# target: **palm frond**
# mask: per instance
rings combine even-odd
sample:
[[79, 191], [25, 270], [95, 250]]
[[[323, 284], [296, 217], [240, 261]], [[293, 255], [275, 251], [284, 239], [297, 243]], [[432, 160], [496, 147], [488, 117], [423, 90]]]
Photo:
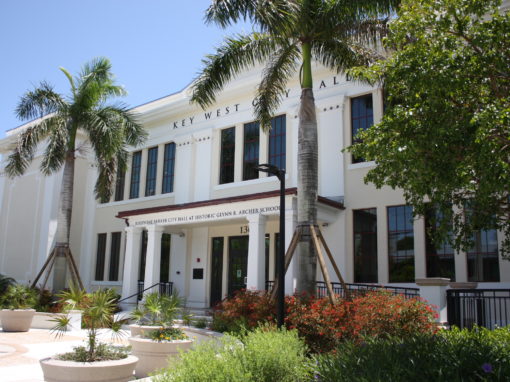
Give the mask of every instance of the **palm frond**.
[[258, 89], [254, 107], [256, 119], [260, 121], [261, 127], [265, 130], [269, 129], [271, 125], [271, 118], [273, 117], [286, 89], [286, 86], [290, 77], [295, 74], [300, 54], [299, 48], [297, 44], [289, 44], [283, 46], [274, 53], [263, 71], [263, 77]]
[[65, 124], [62, 118], [56, 116], [51, 122], [53, 122], [51, 132], [48, 136], [48, 141], [40, 168], [42, 173], [46, 175], [49, 175], [59, 170], [64, 163], [68, 152], [68, 143], [69, 135]]
[[55, 324], [50, 330], [50, 332], [58, 338], [62, 337], [67, 331], [68, 325], [69, 325], [71, 321], [71, 317], [67, 315], [60, 315], [58, 316], [53, 318], [49, 320], [55, 323]]
[[280, 0], [214, 0], [206, 11], [205, 19], [206, 23], [215, 23], [221, 27], [225, 28], [240, 21], [250, 21], [255, 25], [263, 32], [270, 32], [276, 34], [280, 34], [296, 23], [295, 23], [299, 9], [299, 5], [297, 1]]
[[312, 53], [314, 58], [323, 65], [338, 72], [344, 72], [354, 66], [366, 65], [382, 57], [374, 51], [360, 44], [357, 44], [351, 41], [330, 38], [330, 39], [315, 41], [312, 47]]
[[45, 118], [38, 122], [27, 128], [18, 136], [16, 144], [8, 158], [7, 164], [5, 170], [8, 176], [12, 178], [23, 174], [30, 164], [32, 160], [38, 145], [44, 139], [49, 136], [54, 129], [58, 116], [51, 116]]
[[40, 118], [57, 111], [63, 107], [65, 103], [61, 95], [54, 91], [52, 86], [45, 82], [41, 82], [40, 86], [28, 92], [21, 97], [15, 112], [18, 118], [25, 121]]
[[191, 101], [199, 104], [200, 106], [205, 107], [213, 103], [216, 95], [224, 86], [229, 80], [242, 71], [260, 62], [264, 62], [274, 51], [277, 47], [275, 43], [275, 39], [271, 35], [262, 33], [253, 33], [249, 35], [237, 35], [226, 39], [223, 45], [218, 48], [215, 54], [209, 55], [203, 61], [204, 67], [193, 85], [193, 92]]

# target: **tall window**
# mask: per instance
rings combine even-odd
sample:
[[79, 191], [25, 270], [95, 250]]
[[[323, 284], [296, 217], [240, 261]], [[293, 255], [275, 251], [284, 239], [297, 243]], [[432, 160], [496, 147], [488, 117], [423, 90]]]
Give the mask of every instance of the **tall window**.
[[427, 277], [442, 277], [449, 278], [454, 282], [455, 280], [454, 248], [449, 244], [448, 240], [442, 243], [436, 243], [433, 238], [438, 225], [438, 220], [442, 218], [440, 212], [432, 207], [427, 209], [425, 217], [426, 257]]
[[96, 257], [95, 280], [98, 281], [104, 281], [104, 272], [105, 262], [106, 248], [107, 234], [105, 233], [98, 234], [97, 246]]
[[221, 184], [230, 183], [234, 181], [235, 158], [235, 127], [231, 127], [233, 128], [228, 128], [221, 131], [221, 143], [220, 166], [220, 176], [219, 183]]
[[474, 233], [474, 246], [467, 253], [468, 277], [468, 281], [487, 282], [500, 282], [498, 254], [497, 231], [493, 229], [489, 229], [487, 230], [480, 230]]
[[169, 193], [173, 192], [174, 175], [175, 157], [175, 143], [169, 143], [165, 145], [164, 152], [164, 161], [163, 176], [162, 189], [162, 193]]
[[132, 158], [131, 172], [130, 187], [130, 199], [137, 198], [139, 197], [140, 177], [142, 152], [138, 151], [133, 153]]
[[271, 128], [269, 136], [268, 161], [269, 163], [281, 169], [286, 169], [286, 118], [285, 114], [280, 116], [276, 117], [271, 120]]
[[364, 282], [373, 283], [378, 281], [377, 268], [377, 212], [375, 208], [369, 209], [353, 210], [354, 244], [354, 281], [364, 283]]
[[259, 172], [255, 168], [259, 163], [259, 122], [252, 122], [244, 125], [244, 143], [243, 166], [243, 180], [255, 179], [259, 177]]
[[387, 208], [388, 216], [388, 242], [389, 264], [389, 282], [414, 282], [415, 278], [414, 251], [414, 240], [412, 206], [396, 206]]
[[[372, 94], [368, 94], [363, 96], [357, 97], [351, 99], [351, 122], [352, 144], [360, 142], [357, 136], [359, 132], [368, 128], [373, 124], [373, 105]], [[352, 164], [366, 161], [362, 158], [352, 157]]]
[[110, 259], [109, 270], [108, 281], [118, 281], [119, 277], [118, 278], [119, 270], [120, 256], [121, 236], [121, 232], [113, 232], [111, 236], [111, 244]]
[[145, 196], [150, 196], [155, 195], [156, 188], [157, 170], [158, 150], [158, 146], [148, 149], [147, 169], [145, 189]]
[[117, 171], [116, 183], [115, 186], [114, 201], [120, 201], [124, 199], [125, 176], [125, 170], [119, 168]]

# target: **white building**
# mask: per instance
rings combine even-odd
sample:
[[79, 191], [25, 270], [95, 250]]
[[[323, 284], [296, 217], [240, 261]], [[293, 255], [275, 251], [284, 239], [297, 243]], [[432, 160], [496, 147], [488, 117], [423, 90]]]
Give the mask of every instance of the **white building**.
[[[236, 79], [220, 95], [215, 106], [205, 110], [189, 103], [190, 88], [135, 108], [149, 134], [145, 147], [133, 149], [129, 170], [119, 177], [113, 198], [109, 203], [98, 203], [92, 194], [97, 171], [86, 149], [77, 154], [71, 246], [86, 288], [115, 287], [126, 297], [136, 294], [140, 279], [146, 288], [159, 282], [171, 282], [192, 307], [208, 307], [238, 288], [261, 289], [274, 278], [274, 257], [278, 235], [279, 181], [253, 170], [252, 164], [273, 163], [286, 169], [286, 243], [288, 247], [296, 222], [297, 136], [300, 88], [297, 79], [292, 81], [274, 120], [271, 133], [264, 133], [254, 121], [252, 102], [261, 73], [252, 71]], [[483, 287], [510, 288], [510, 263], [497, 254], [501, 236], [494, 231], [480, 233], [476, 251], [456, 254], [447, 246], [436, 248], [427, 241], [424, 219], [412, 219], [412, 208], [405, 205], [401, 192], [386, 188], [379, 190], [363, 183], [363, 177], [375, 163], [357, 160], [341, 150], [352, 143], [352, 133], [379, 120], [382, 114], [382, 95], [380, 90], [348, 81], [344, 76], [316, 67], [314, 88], [317, 110], [319, 146], [319, 185], [318, 220], [325, 238], [347, 282], [389, 284], [397, 286], [415, 286], [415, 278], [448, 277], [458, 282], [476, 281]], [[54, 238], [60, 175], [45, 177], [38, 170], [42, 147], [25, 176], [15, 179], [0, 176], [0, 272], [23, 282], [33, 280], [49, 254]], [[11, 146], [22, 126], [9, 132], [0, 142], [3, 168]], [[292, 263], [286, 276], [286, 292], [293, 293], [297, 270]]]

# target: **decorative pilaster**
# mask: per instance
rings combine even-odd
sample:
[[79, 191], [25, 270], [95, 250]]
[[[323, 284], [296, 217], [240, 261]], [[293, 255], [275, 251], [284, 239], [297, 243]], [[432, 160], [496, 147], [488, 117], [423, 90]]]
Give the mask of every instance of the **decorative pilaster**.
[[[285, 254], [288, 249], [295, 231], [296, 225], [296, 216], [294, 208], [285, 210]], [[295, 253], [293, 257], [285, 275], [285, 294], [289, 295], [293, 295], [296, 287], [296, 260]], [[295, 201], [292, 201], [293, 206]]]
[[[152, 225], [147, 227], [148, 234], [147, 239], [147, 248], [145, 272], [144, 288], [147, 288], [151, 286], [160, 281], [160, 273], [161, 251], [161, 240], [164, 229], [163, 226]], [[147, 293], [153, 292], [153, 290], [148, 290]]]
[[[142, 228], [138, 227], [125, 227], [126, 235], [126, 242], [123, 277], [122, 292], [122, 299], [137, 293], [138, 270], [140, 258], [141, 246], [141, 238]], [[125, 302], [130, 303], [136, 303], [136, 296], [135, 296]]]
[[248, 215], [249, 229], [249, 244], [248, 253], [247, 276], [247, 284], [246, 289], [251, 290], [265, 290], [265, 238], [266, 216], [258, 214], [258, 215]]

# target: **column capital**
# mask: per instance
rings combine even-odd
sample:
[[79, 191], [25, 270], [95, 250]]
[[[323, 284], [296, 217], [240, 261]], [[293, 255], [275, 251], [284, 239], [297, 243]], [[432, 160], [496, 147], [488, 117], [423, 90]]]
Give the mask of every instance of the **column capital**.
[[248, 220], [249, 224], [265, 224], [267, 219], [267, 216], [262, 214], [251, 214], [246, 216], [247, 220]]
[[142, 231], [142, 227], [129, 226], [124, 228], [125, 232], [129, 234], [129, 233], [134, 234], [143, 232]]
[[155, 233], [160, 233], [164, 232], [164, 226], [158, 225], [149, 225], [146, 227], [148, 232], [150, 233], [154, 232]]

